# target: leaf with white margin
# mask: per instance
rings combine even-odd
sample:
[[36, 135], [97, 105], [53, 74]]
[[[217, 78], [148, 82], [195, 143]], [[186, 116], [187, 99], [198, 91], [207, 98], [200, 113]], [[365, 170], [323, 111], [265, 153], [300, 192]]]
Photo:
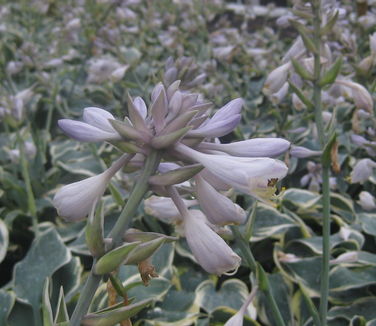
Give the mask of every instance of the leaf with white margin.
[[50, 276], [61, 267], [68, 263], [71, 258], [71, 254], [64, 244], [54, 228], [50, 228], [44, 232], [37, 238], [33, 242], [26, 256], [21, 262], [17, 263], [14, 269], [13, 278], [14, 290], [18, 298], [22, 299], [29, 303], [33, 309], [35, 323], [39, 326], [41, 317], [40, 314], [40, 302], [42, 297], [43, 287], [46, 278]]
[[362, 298], [353, 302], [353, 304], [344, 307], [336, 306], [329, 310], [328, 315], [328, 319], [331, 320], [337, 317], [345, 318], [350, 321], [355, 315], [362, 316], [367, 320], [376, 319], [376, 308], [375, 310], [376, 302], [376, 297], [368, 297], [366, 298]]
[[7, 292], [4, 290], [0, 290], [0, 325], [6, 325], [6, 322], [12, 308], [15, 303], [15, 294], [12, 292]]
[[313, 209], [318, 203], [321, 198], [319, 194], [306, 190], [294, 188], [291, 188], [283, 192], [282, 199], [282, 204], [293, 210], [304, 210]]
[[[292, 313], [290, 304], [292, 291], [292, 285], [279, 273], [274, 273], [272, 274], [268, 274], [267, 276], [269, 280], [270, 286], [273, 296], [282, 315], [284, 321], [288, 324], [292, 324]], [[257, 310], [258, 316], [265, 324], [270, 325], [275, 325], [276, 323], [273, 317], [273, 313], [270, 307], [269, 301], [266, 299], [265, 295], [262, 291], [258, 291], [256, 295], [257, 301]]]
[[298, 223], [294, 221], [291, 217], [286, 214], [284, 214], [273, 208], [269, 206], [259, 203], [256, 210], [254, 225], [253, 234], [250, 241], [259, 241], [268, 237], [282, 234], [291, 228], [299, 227]]
[[6, 224], [0, 218], [0, 263], [3, 261], [6, 255], [9, 243], [9, 233]]
[[[215, 282], [211, 280], [204, 281], [197, 287], [196, 292], [196, 298], [195, 302], [203, 309], [208, 313], [212, 312], [219, 307], [227, 307], [239, 310], [249, 295], [249, 291], [247, 285], [243, 282], [237, 279], [229, 279], [224, 282], [219, 290], [217, 292]], [[256, 311], [253, 305], [250, 304], [246, 311], [247, 315], [254, 319], [256, 318]]]

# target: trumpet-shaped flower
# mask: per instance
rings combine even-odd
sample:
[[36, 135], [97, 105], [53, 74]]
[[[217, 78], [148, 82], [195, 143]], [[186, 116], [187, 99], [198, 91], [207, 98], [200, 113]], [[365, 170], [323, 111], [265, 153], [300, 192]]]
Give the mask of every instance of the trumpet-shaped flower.
[[239, 267], [241, 259], [227, 244], [222, 238], [209, 227], [202, 212], [195, 210], [190, 210], [189, 213], [184, 216], [184, 231], [189, 247], [197, 261], [202, 267], [207, 272], [219, 275], [235, 270]]
[[98, 175], [62, 187], [54, 196], [53, 203], [57, 210], [59, 215], [69, 221], [78, 221], [85, 218], [89, 213], [97, 201], [100, 196], [102, 196], [110, 180], [123, 166], [129, 159], [129, 155], [124, 155], [116, 161], [109, 169]]
[[200, 163], [219, 179], [239, 191], [253, 196], [262, 201], [269, 201], [272, 196], [275, 192], [275, 185], [278, 180], [284, 177], [287, 173], [288, 167], [281, 161], [268, 158], [255, 158], [235, 157], [223, 155], [213, 155], [201, 153], [190, 148], [182, 144], [178, 144], [175, 148], [176, 151]]

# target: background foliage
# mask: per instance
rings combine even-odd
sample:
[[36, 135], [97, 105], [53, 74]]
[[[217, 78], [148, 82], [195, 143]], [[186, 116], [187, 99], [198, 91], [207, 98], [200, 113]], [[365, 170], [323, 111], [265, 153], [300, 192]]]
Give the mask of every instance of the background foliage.
[[[55, 322], [64, 321], [64, 306], [59, 304], [63, 295], [70, 313], [92, 262], [85, 244], [84, 223], [66, 223], [57, 217], [50, 200], [60, 185], [100, 173], [113, 158], [110, 145], [81, 144], [65, 137], [57, 127], [57, 120], [63, 117], [78, 118], [85, 106], [103, 107], [117, 116], [123, 116], [126, 109], [126, 91], [147, 99], [152, 88], [162, 77], [167, 57], [191, 56], [198, 73], [206, 73], [206, 78], [199, 90], [218, 107], [237, 96], [245, 99], [242, 124], [235, 132], [221, 139], [226, 141], [268, 136], [286, 138], [294, 144], [316, 150], [318, 145], [311, 113], [293, 106], [291, 94], [276, 104], [261, 93], [266, 75], [277, 66], [298, 33], [291, 27], [282, 28], [276, 19], [287, 15], [288, 9], [271, 5], [254, 7], [237, 2], [213, 1], [52, 1], [2, 1], [0, 12], [0, 80], [0, 113], [2, 117], [0, 128], [0, 325], [47, 325], [41, 310], [42, 301], [45, 315], [49, 296]], [[330, 293], [329, 325], [376, 325], [375, 297], [376, 285], [376, 209], [366, 210], [358, 203], [361, 190], [375, 194], [375, 174], [362, 184], [351, 184], [349, 177], [356, 160], [374, 156], [374, 147], [362, 147], [352, 142], [351, 135], [371, 133], [375, 118], [361, 119], [350, 98], [336, 106], [340, 170], [333, 174], [332, 203]], [[316, 158], [298, 159], [287, 154], [283, 159], [289, 164], [289, 175], [283, 182], [284, 191], [279, 196], [276, 208], [254, 203], [250, 197], [238, 196], [237, 202], [252, 213], [252, 220], [241, 228], [249, 238], [253, 254], [268, 273], [274, 296], [288, 325], [312, 325], [306, 296], [318, 304], [321, 245], [321, 199], [318, 192], [301, 186], [300, 179], [309, 172], [306, 164]], [[152, 304], [141, 310], [133, 320], [135, 325], [221, 325], [241, 307], [254, 280], [244, 262], [236, 275], [217, 277], [206, 273], [197, 266], [182, 237], [177, 242], [165, 244], [152, 258], [160, 276], [144, 288], [134, 266], [122, 266], [119, 274], [135, 301], [150, 299]], [[364, 13], [355, 1], [343, 1], [349, 24], [338, 32], [351, 33], [351, 45], [339, 41], [348, 67], [355, 69], [354, 78], [374, 93], [376, 70], [371, 69], [365, 73], [355, 68], [369, 53], [368, 35], [376, 31], [376, 5], [372, 0]], [[106, 229], [110, 229], [128, 195], [134, 175], [124, 173], [114, 181], [105, 197]], [[260, 292], [249, 309], [244, 325], [273, 325], [272, 313], [264, 297]], [[176, 235], [174, 228], [148, 215], [140, 207], [133, 226], [142, 230]], [[94, 72], [94, 60], [108, 60], [126, 71], [117, 79], [106, 71]], [[104, 284], [97, 293], [92, 307], [103, 308], [107, 307], [107, 290]], [[347, 253], [357, 254], [354, 260], [335, 259]]]

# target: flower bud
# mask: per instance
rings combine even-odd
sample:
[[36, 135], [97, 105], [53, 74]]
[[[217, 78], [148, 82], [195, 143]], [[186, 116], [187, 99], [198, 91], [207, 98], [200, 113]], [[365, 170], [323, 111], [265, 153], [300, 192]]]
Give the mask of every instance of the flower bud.
[[227, 244], [223, 239], [208, 226], [205, 220], [205, 216], [199, 210], [190, 210], [188, 216], [184, 216], [184, 230], [188, 245], [197, 261], [205, 271], [219, 275], [235, 270], [239, 267], [241, 259]]
[[318, 156], [322, 154], [322, 152], [320, 151], [316, 151], [305, 148], [306, 147], [292, 145], [290, 151], [290, 155], [297, 158], [306, 158], [314, 156]]
[[287, 62], [273, 70], [268, 76], [264, 84], [263, 90], [264, 94], [269, 95], [273, 94], [279, 91], [283, 86], [287, 80], [288, 74], [291, 67], [291, 63]]
[[103, 194], [110, 180], [123, 166], [129, 159], [129, 155], [124, 155], [115, 162], [109, 169], [98, 175], [62, 187], [54, 196], [53, 203], [57, 210], [59, 215], [69, 221], [78, 221], [85, 218], [89, 213], [96, 202]]

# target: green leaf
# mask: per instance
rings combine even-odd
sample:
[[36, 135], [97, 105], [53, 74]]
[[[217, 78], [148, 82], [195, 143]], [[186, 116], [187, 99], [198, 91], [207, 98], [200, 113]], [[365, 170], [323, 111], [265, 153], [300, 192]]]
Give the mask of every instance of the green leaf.
[[313, 109], [313, 105], [312, 103], [304, 94], [299, 88], [289, 81], [289, 86], [293, 91], [306, 106], [308, 110], [312, 110]]
[[323, 35], [327, 34], [331, 32], [334, 26], [337, 21], [339, 14], [339, 10], [336, 10], [334, 14], [330, 15], [328, 21], [327, 19], [327, 23], [321, 28], [321, 35]]
[[88, 217], [85, 233], [86, 242], [87, 246], [91, 253], [95, 257], [101, 257], [105, 253], [104, 234], [104, 217], [103, 202], [99, 200], [98, 206], [96, 210], [92, 209]]
[[[197, 287], [196, 292], [196, 303], [203, 309], [207, 312], [210, 313], [219, 307], [228, 307], [237, 310], [239, 310], [248, 296], [249, 292], [246, 284], [241, 281], [237, 279], [229, 279], [224, 282], [219, 290], [217, 292], [215, 282], [211, 280], [204, 281]], [[247, 309], [248, 315], [255, 317], [255, 312], [250, 305]]]
[[331, 152], [332, 148], [336, 141], [336, 138], [337, 136], [335, 132], [330, 136], [330, 138], [327, 144], [325, 145], [322, 156], [322, 163], [324, 167], [330, 167], [331, 161]]
[[123, 263], [127, 258], [130, 252], [141, 243], [139, 242], [135, 242], [131, 243], [126, 243], [121, 246], [110, 251], [100, 258], [97, 262], [94, 268], [95, 274], [99, 275], [103, 275], [109, 273], [113, 271]]
[[337, 266], [330, 271], [330, 292], [336, 291], [337, 292], [357, 288], [368, 286], [376, 283], [376, 268], [372, 267], [357, 269], [351, 269], [341, 266]]
[[149, 184], [164, 186], [178, 184], [190, 179], [204, 168], [203, 166], [199, 164], [195, 164], [172, 170], [162, 174], [158, 175], [151, 176], [149, 179]]
[[371, 235], [376, 236], [376, 214], [368, 213], [359, 213], [358, 216], [363, 231], [367, 234]]
[[292, 58], [291, 61], [292, 64], [294, 68], [296, 73], [302, 77], [304, 79], [311, 81], [313, 80], [313, 75], [297, 60]]
[[293, 219], [287, 215], [282, 213], [275, 209], [269, 206], [262, 204], [258, 204], [256, 211], [255, 219], [254, 223], [253, 236], [251, 237], [251, 241], [258, 241], [266, 238], [272, 236], [281, 234], [285, 232], [291, 228], [297, 227], [297, 225]]
[[343, 60], [342, 57], [339, 57], [333, 64], [325, 73], [321, 78], [319, 82], [319, 85], [322, 87], [334, 83], [341, 69]]
[[41, 324], [39, 305], [42, 297], [44, 283], [46, 278], [51, 276], [55, 271], [69, 262], [71, 258], [70, 251], [67, 249], [54, 228], [51, 228], [40, 235], [40, 237], [34, 240], [28, 253], [24, 259], [15, 265], [13, 277], [14, 290], [18, 298], [20, 298], [31, 304], [33, 311], [35, 320], [37, 325]]
[[130, 318], [136, 314], [141, 310], [150, 304], [153, 300], [147, 299], [127, 306], [99, 314], [90, 314], [85, 316], [80, 325], [87, 326], [112, 326], [122, 321]]
[[60, 290], [57, 308], [56, 310], [56, 314], [54, 323], [56, 324], [58, 323], [65, 322], [69, 321], [69, 317], [65, 301], [64, 292], [62, 287], [61, 286]]
[[312, 40], [311, 33], [306, 26], [299, 22], [295, 20], [291, 19], [290, 22], [297, 30], [301, 36], [305, 46], [306, 46], [307, 50], [315, 54], [319, 52], [318, 51], [315, 45]]
[[3, 261], [6, 255], [9, 243], [9, 233], [6, 224], [0, 218], [0, 263]]
[[53, 315], [50, 300], [49, 288], [49, 284], [50, 282], [48, 277], [45, 282], [43, 290], [42, 305], [43, 326], [53, 326]]
[[319, 194], [307, 190], [292, 188], [290, 188], [283, 193], [282, 200], [283, 205], [292, 210], [301, 211], [305, 211], [312, 208], [317, 205], [321, 198]]
[[[291, 301], [292, 288], [290, 284], [286, 281], [280, 273], [266, 274], [264, 270], [263, 272], [265, 280], [262, 282], [266, 282], [276, 303], [284, 321], [285, 321], [286, 325], [292, 324]], [[258, 299], [257, 310], [258, 317], [267, 325], [276, 325], [272, 309], [270, 307], [270, 301], [266, 297], [265, 292], [259, 291], [257, 294]]]
[[5, 325], [9, 315], [12, 308], [15, 303], [15, 294], [12, 292], [7, 292], [1, 289], [0, 290], [0, 325]]
[[[228, 320], [235, 314], [239, 311], [228, 307], [217, 307], [210, 315], [210, 322], [205, 325], [217, 325], [215, 324], [223, 325]], [[258, 322], [252, 319], [247, 315], [245, 315], [243, 319], [243, 326], [261, 326]]]
[[350, 321], [355, 315], [362, 316], [367, 320], [376, 319], [376, 308], [375, 310], [376, 302], [376, 297], [369, 297], [367, 298], [363, 298], [354, 301], [351, 305], [343, 307], [337, 306], [332, 308], [328, 313], [328, 318], [342, 317]]

